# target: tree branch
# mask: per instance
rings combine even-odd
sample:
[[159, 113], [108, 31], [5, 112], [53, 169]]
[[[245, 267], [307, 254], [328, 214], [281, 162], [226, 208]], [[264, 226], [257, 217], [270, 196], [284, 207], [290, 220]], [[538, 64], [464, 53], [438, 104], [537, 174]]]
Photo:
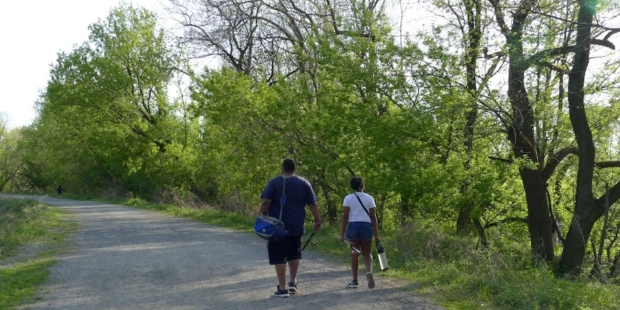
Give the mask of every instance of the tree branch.
[[[615, 50], [615, 45], [611, 42], [606, 39], [602, 40], [598, 39], [591, 39], [590, 43], [593, 45], [597, 45], [607, 47], [613, 50]], [[611, 34], [611, 32], [607, 35]], [[607, 39], [607, 36], [606, 37]]]
[[575, 48], [575, 46], [564, 46], [566, 47], [561, 47], [544, 50], [537, 53], [531, 56], [527, 59], [523, 61], [524, 68], [529, 68], [533, 64], [538, 64], [543, 59], [555, 56], [563, 55], [572, 52]]
[[542, 174], [546, 182], [549, 178], [553, 173], [559, 164], [564, 158], [570, 154], [578, 155], [578, 148], [574, 146], [570, 146], [572, 147], [567, 147], [560, 150], [551, 156], [547, 162], [547, 163], [543, 169]]
[[541, 61], [537, 64], [543, 67], [545, 67], [553, 71], [557, 72], [561, 74], [568, 75], [570, 72], [570, 70], [566, 68], [561, 67], [550, 62], [545, 61]]
[[515, 162], [511, 159], [506, 159], [492, 156], [488, 156], [489, 159], [503, 162], [511, 164]]
[[[620, 198], [620, 181], [613, 186], [606, 192], [597, 199], [597, 201], [601, 206], [605, 206], [606, 201], [609, 201], [608, 202], [610, 206], [617, 202]], [[607, 199], [607, 195], [609, 195], [609, 200], [606, 200]]]
[[488, 223], [484, 226], [485, 229], [488, 228], [500, 225], [500, 224], [505, 223], [511, 222], [516, 223], [523, 223], [527, 224], [527, 218], [514, 217], [510, 217], [496, 222]]
[[510, 31], [505, 21], [503, 12], [499, 6], [499, 1], [497, 0], [489, 0], [494, 9], [496, 20], [500, 29], [501, 32], [507, 39]]
[[595, 163], [596, 167], [601, 168], [616, 168], [620, 167], [620, 161], [606, 161], [608, 162], [603, 162]]

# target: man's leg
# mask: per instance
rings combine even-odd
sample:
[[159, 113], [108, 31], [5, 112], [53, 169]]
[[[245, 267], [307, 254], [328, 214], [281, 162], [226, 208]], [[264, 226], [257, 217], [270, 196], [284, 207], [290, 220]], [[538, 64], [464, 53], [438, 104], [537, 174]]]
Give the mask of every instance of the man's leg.
[[282, 263], [284, 264], [276, 264], [275, 267], [279, 284], [279, 288], [283, 291], [286, 287], [286, 263]]
[[301, 244], [301, 236], [292, 236], [288, 238], [289, 243], [289, 247], [287, 255], [287, 261], [288, 263], [290, 280], [288, 290], [290, 294], [298, 294], [297, 283], [297, 275], [300, 263], [302, 257]]
[[268, 242], [268, 251], [270, 264], [275, 266], [276, 274], [277, 274], [278, 284], [281, 290], [285, 290], [286, 278], [286, 253], [288, 248], [286, 243], [278, 243]]
[[300, 263], [300, 259], [296, 259], [294, 260], [288, 261], [289, 271], [290, 278], [290, 282], [297, 283], [296, 276], [297, 278], [297, 274]]

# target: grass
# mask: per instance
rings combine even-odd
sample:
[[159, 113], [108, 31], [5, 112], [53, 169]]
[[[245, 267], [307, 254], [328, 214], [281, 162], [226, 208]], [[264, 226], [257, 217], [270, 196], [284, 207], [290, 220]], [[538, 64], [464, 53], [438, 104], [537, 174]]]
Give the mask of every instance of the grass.
[[49, 273], [49, 268], [56, 263], [54, 258], [68, 234], [76, 228], [75, 222], [70, 221], [67, 214], [60, 209], [47, 206], [31, 200], [18, 200], [0, 199], [0, 309], [13, 309], [21, 303], [35, 294], [37, 287], [45, 281]]
[[[398, 277], [421, 283], [420, 292], [429, 294], [448, 309], [620, 309], [620, 288], [615, 285], [604, 285], [585, 276], [577, 279], [564, 279], [554, 276], [549, 266], [532, 268], [529, 261], [529, 249], [518, 242], [497, 242], [487, 251], [476, 250], [474, 242], [457, 238], [433, 228], [405, 227], [400, 235], [407, 237], [395, 238], [395, 244], [399, 250], [394, 255]], [[490, 240], [508, 239], [495, 231], [489, 231]]]

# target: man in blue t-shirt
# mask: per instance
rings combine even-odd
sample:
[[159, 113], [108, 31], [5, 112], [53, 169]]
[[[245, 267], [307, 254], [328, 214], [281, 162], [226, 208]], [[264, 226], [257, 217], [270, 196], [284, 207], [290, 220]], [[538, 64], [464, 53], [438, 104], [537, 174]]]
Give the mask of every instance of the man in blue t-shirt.
[[[294, 159], [285, 159], [282, 164], [282, 175], [270, 180], [261, 194], [262, 202], [260, 207], [259, 214], [266, 214], [275, 218], [280, 218], [280, 201], [284, 191], [285, 197], [285, 203], [282, 209], [282, 221], [290, 234], [282, 242], [268, 242], [268, 253], [270, 265], [275, 265], [279, 285], [273, 296], [280, 297], [287, 297], [298, 292], [296, 278], [301, 258], [301, 238], [304, 233], [304, 225], [306, 212], [304, 207], [308, 206], [314, 218], [314, 231], [320, 229], [321, 221], [315, 195], [309, 182], [303, 178], [295, 175], [296, 165]], [[288, 291], [285, 286], [286, 276], [286, 266], [288, 262], [290, 277]]]

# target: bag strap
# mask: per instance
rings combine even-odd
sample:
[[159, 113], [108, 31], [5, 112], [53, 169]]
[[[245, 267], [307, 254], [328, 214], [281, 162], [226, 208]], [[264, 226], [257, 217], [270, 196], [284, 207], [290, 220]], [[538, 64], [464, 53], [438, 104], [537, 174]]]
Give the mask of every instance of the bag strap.
[[281, 221], [283, 210], [283, 208], [285, 204], [286, 199], [285, 188], [286, 179], [282, 175], [283, 185], [283, 191], [280, 200], [280, 212], [278, 220]]
[[372, 218], [371, 218], [368, 210], [362, 202], [359, 196], [355, 193], [354, 194], [362, 206], [365, 212], [366, 212], [369, 217], [372, 223]]

